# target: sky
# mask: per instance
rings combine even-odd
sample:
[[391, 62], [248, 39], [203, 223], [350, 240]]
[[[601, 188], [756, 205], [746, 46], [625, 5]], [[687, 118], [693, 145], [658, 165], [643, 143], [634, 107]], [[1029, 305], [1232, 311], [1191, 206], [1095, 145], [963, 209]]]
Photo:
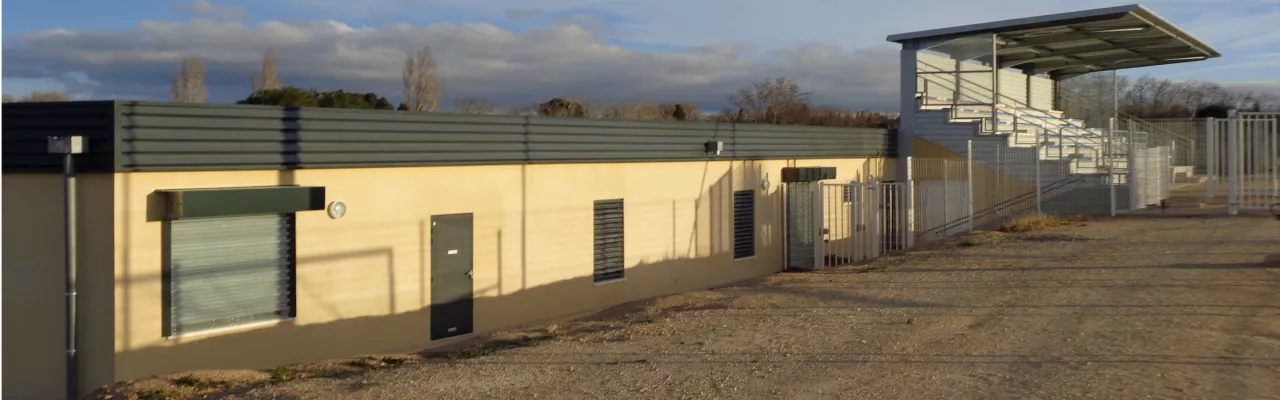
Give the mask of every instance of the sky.
[[[486, 98], [498, 104], [529, 105], [557, 96], [576, 95], [619, 101], [691, 101], [710, 109], [725, 105], [725, 96], [748, 83], [782, 75], [797, 81], [816, 103], [879, 111], [896, 109], [898, 47], [884, 40], [889, 34], [1126, 4], [1133, 0], [902, 0], [886, 1], [844, 0], [493, 0], [59, 0], [8, 0], [3, 2], [2, 93], [17, 96], [35, 90], [65, 91], [76, 99], [167, 100], [171, 81], [184, 56], [201, 56], [207, 60], [209, 102], [229, 103], [245, 97], [267, 47], [276, 49], [280, 79], [287, 85], [328, 90], [375, 92], [397, 102], [402, 98], [401, 72], [406, 54], [428, 44], [434, 51], [447, 98]], [[1220, 51], [1225, 56], [1207, 61], [1131, 70], [1124, 74], [1213, 81], [1232, 89], [1280, 92], [1280, 0], [1151, 0], [1140, 3]]]

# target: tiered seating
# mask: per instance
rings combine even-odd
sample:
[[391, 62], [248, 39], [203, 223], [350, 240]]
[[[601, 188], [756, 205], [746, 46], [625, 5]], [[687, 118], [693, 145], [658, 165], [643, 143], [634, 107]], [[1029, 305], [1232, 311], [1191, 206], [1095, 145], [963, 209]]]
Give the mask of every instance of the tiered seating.
[[977, 101], [929, 95], [923, 92], [920, 96], [920, 110], [945, 111], [947, 124], [977, 124], [979, 135], [1000, 135], [1008, 137], [1010, 147], [1029, 148], [1040, 146], [1039, 159], [1046, 161], [1069, 161], [1073, 173], [1098, 173], [1103, 171], [1098, 168], [1106, 130], [1086, 127], [1083, 120], [1065, 117], [1062, 111], [1041, 109], [1019, 105], [1001, 104], [996, 106], [996, 115], [992, 119], [992, 107]]

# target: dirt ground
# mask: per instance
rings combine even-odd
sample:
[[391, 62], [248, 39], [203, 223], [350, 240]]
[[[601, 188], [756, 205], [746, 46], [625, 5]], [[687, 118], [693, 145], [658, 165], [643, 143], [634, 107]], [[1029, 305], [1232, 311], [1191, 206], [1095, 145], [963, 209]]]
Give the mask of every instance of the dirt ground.
[[497, 335], [498, 341], [440, 358], [365, 359], [382, 366], [310, 379], [277, 378], [277, 383], [217, 396], [241, 399], [773, 399], [1280, 399], [1280, 222], [1268, 217], [1223, 217], [1189, 200], [1172, 204], [1171, 216], [1159, 216], [1159, 211], [1087, 221], [1046, 230], [1015, 234], [987, 232], [941, 244], [933, 249], [880, 259], [870, 264], [811, 273], [782, 273], [746, 285], [668, 296], [595, 318]]

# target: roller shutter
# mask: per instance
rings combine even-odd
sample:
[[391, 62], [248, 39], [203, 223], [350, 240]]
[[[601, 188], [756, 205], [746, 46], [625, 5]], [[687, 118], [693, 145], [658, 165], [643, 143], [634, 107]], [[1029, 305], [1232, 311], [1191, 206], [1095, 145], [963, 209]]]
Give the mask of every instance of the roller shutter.
[[166, 270], [167, 298], [167, 336], [263, 321], [284, 319], [294, 316], [295, 229], [293, 213], [185, 219], [168, 221], [168, 266]]

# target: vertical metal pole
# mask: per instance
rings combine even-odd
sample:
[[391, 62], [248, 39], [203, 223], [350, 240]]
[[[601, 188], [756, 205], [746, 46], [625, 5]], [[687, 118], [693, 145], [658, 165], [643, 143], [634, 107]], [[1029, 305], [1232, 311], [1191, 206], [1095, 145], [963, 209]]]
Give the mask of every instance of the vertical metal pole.
[[1271, 149], [1271, 158], [1267, 163], [1267, 167], [1271, 174], [1271, 197], [1280, 196], [1280, 169], [1280, 165], [1276, 165], [1278, 159], [1280, 161], [1280, 149], [1277, 149], [1277, 136], [1280, 136], [1280, 117], [1268, 119], [1266, 120], [1271, 127], [1267, 132], [1262, 134], [1267, 136], [1267, 149]]
[[1228, 215], [1237, 215], [1238, 211], [1238, 204], [1240, 196], [1240, 189], [1239, 185], [1241, 157], [1238, 125], [1239, 121], [1235, 111], [1231, 110], [1228, 117], [1228, 128], [1227, 132], [1228, 150], [1227, 158], [1228, 164]]
[[942, 159], [943, 181], [943, 218], [942, 222], [943, 230], [940, 234], [943, 238], [949, 236], [948, 232], [951, 228], [949, 225], [950, 221], [949, 217], [950, 199], [949, 192], [950, 194], [949, 171], [949, 159]]
[[68, 399], [78, 399], [78, 368], [76, 324], [77, 280], [77, 234], [76, 230], [77, 218], [75, 203], [76, 195], [76, 182], [72, 154], [69, 152], [63, 155], [64, 183], [64, 198], [65, 216], [64, 225], [66, 286], [65, 290], [66, 306], [66, 365], [67, 385], [66, 390]]
[[914, 245], [915, 231], [915, 207], [914, 196], [913, 157], [908, 157], [906, 178], [900, 190], [902, 191], [898, 207], [903, 207], [902, 211], [904, 215], [900, 225], [905, 236], [905, 246], [902, 250], [910, 248]]
[[1206, 141], [1206, 198], [1214, 198], [1216, 190], [1217, 173], [1216, 161], [1217, 143], [1216, 125], [1215, 118], [1211, 117], [1206, 119], [1205, 133]]
[[968, 192], [966, 197], [967, 199], [968, 229], [969, 233], [974, 231], [974, 188], [973, 159], [973, 142], [970, 138], [967, 142], [966, 157], [967, 155], [967, 163], [966, 167]]
[[992, 40], [991, 66], [992, 76], [992, 85], [991, 106], [992, 110], [991, 119], [993, 133], [998, 132], [999, 128], [998, 121], [999, 123], [998, 107], [1000, 97], [999, 92], [999, 63], [998, 54], [999, 42], [998, 35], [992, 34], [991, 38]]
[[[1132, 122], [1127, 119], [1125, 120], [1120, 120], [1125, 133], [1127, 153], [1126, 160], [1127, 169], [1126, 180], [1128, 184], [1127, 199], [1128, 197], [1126, 211], [1132, 211], [1136, 209], [1136, 190], [1139, 185], [1138, 176], [1140, 168], [1137, 164], [1136, 144], [1135, 137], [1133, 130]], [[1127, 125], [1124, 121], [1128, 121]]]
[[1116, 186], [1117, 186], [1115, 171], [1115, 161], [1113, 145], [1117, 123], [1116, 118], [1110, 118], [1109, 122], [1108, 137], [1106, 143], [1106, 162], [1108, 166], [1108, 175], [1110, 206], [1110, 216], [1115, 217], [1117, 212]]
[[1042, 190], [1041, 183], [1041, 168], [1039, 158], [1039, 156], [1041, 145], [1037, 144], [1035, 147], [1036, 155], [1033, 160], [1035, 164], [1035, 174], [1036, 196], [1036, 202], [1037, 216], [1043, 213], [1042, 207], [1041, 194]]

